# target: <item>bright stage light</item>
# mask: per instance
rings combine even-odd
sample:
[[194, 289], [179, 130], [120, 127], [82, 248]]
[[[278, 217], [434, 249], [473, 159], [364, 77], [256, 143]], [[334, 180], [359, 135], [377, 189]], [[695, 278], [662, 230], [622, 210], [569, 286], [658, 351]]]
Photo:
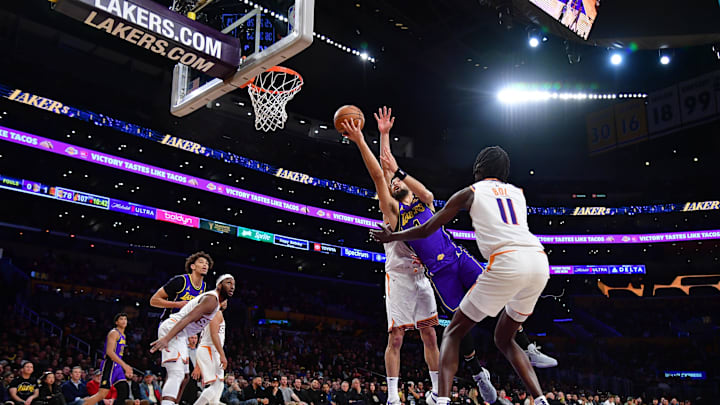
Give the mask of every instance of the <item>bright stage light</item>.
[[611, 56], [610, 60], [611, 64], [616, 66], [621, 64], [623, 60], [623, 58], [621, 54], [619, 53], [613, 53]]
[[663, 65], [668, 65], [670, 62], [670, 57], [666, 55], [662, 55], [660, 59], [660, 63]]
[[540, 42], [538, 38], [536, 37], [532, 37], [529, 39], [529, 43], [530, 47], [535, 48], [539, 45]]

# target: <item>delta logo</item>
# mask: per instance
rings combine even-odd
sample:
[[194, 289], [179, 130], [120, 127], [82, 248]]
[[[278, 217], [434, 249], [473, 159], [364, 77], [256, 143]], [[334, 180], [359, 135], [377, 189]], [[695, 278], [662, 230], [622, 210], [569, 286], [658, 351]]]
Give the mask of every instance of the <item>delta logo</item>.
[[79, 154], [79, 151], [75, 148], [71, 146], [66, 148], [65, 151], [68, 155], [75, 156]]

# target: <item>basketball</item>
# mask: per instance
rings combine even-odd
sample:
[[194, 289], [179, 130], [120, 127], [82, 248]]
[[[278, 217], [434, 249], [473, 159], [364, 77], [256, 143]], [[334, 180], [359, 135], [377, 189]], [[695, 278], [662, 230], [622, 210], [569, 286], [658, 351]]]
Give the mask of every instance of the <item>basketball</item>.
[[364, 115], [361, 110], [357, 107], [353, 105], [346, 105], [341, 107], [335, 112], [334, 117], [334, 125], [337, 130], [341, 133], [345, 132], [342, 126], [342, 122], [346, 120], [359, 120], [359, 125], [360, 129], [363, 129], [365, 121]]

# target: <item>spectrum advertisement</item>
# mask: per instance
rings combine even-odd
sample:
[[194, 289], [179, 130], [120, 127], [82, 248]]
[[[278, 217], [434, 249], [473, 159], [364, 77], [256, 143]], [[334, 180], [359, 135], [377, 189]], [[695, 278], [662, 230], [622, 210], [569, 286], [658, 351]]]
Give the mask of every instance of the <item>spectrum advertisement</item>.
[[[40, 183], [0, 175], [0, 188], [92, 207], [101, 209], [110, 210], [128, 215], [134, 215], [194, 228], [204, 229], [225, 234], [232, 234], [233, 229], [238, 230], [235, 236], [260, 242], [270, 243], [283, 247], [326, 254], [338, 255], [349, 258], [380, 263], [385, 263], [385, 255], [381, 253], [305, 240], [224, 223], [166, 210], [146, 206], [129, 202], [58, 187], [49, 187]], [[566, 275], [597, 274], [644, 274], [646, 270], [644, 265], [561, 266], [551, 265], [550, 274]], [[24, 189], [23, 184], [38, 185], [30, 190]], [[155, 213], [155, 217], [150, 216], [151, 211]], [[43, 190], [51, 190], [45, 194]]]

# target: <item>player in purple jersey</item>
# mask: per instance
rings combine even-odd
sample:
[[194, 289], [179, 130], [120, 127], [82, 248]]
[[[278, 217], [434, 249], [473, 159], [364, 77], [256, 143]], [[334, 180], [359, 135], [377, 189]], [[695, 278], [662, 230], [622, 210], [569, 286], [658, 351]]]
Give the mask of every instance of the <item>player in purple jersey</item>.
[[[177, 312], [186, 305], [189, 301], [205, 292], [206, 288], [204, 277], [213, 266], [214, 263], [210, 255], [202, 251], [193, 254], [188, 257], [185, 262], [185, 274], [177, 275], [172, 278], [163, 286], [158, 289], [150, 299], [150, 305], [157, 308], [164, 308], [160, 318], [161, 322], [168, 318], [171, 314]], [[178, 399], [182, 397], [183, 391], [189, 380], [189, 364], [187, 358], [174, 359], [173, 364], [163, 363], [163, 367], [167, 368], [170, 367], [175, 368], [182, 366], [185, 374], [180, 386]], [[174, 402], [176, 398], [168, 397], [167, 399]]]
[[[461, 246], [456, 244], [443, 227], [424, 239], [407, 242], [425, 266], [435, 289], [437, 297], [444, 308], [451, 313], [455, 312], [466, 293], [473, 285], [483, 269], [476, 259]], [[381, 158], [382, 166], [391, 188], [392, 196], [398, 201], [399, 209], [398, 221], [394, 230], [399, 231], [416, 227], [428, 221], [435, 214], [433, 193], [420, 182], [400, 169], [390, 150], [389, 131], [380, 135]], [[489, 379], [489, 372], [481, 366], [475, 355], [475, 345], [471, 334], [467, 334], [461, 344], [461, 351], [484, 399], [490, 403], [496, 402], [497, 394]], [[536, 346], [530, 342], [525, 332], [520, 328], [516, 338], [519, 345], [524, 348], [532, 364], [540, 369], [558, 365], [556, 360], [540, 352]], [[383, 108], [380, 114], [391, 114], [391, 110]], [[431, 395], [428, 400], [431, 404], [434, 399]]]
[[117, 397], [114, 401], [119, 404], [124, 404], [125, 400], [129, 398], [129, 388], [128, 379], [132, 378], [133, 374], [133, 369], [126, 363], [122, 359], [126, 345], [125, 331], [127, 324], [127, 313], [117, 313], [114, 318], [115, 327], [108, 333], [105, 345], [105, 358], [101, 366], [102, 375], [99, 392], [85, 400], [84, 405], [93, 405], [104, 399], [113, 385], [117, 391]]

